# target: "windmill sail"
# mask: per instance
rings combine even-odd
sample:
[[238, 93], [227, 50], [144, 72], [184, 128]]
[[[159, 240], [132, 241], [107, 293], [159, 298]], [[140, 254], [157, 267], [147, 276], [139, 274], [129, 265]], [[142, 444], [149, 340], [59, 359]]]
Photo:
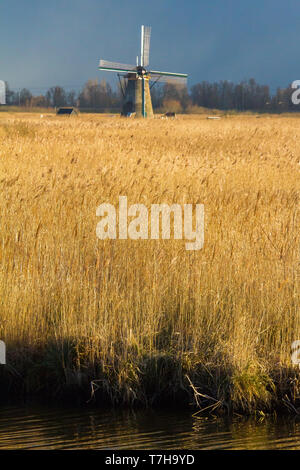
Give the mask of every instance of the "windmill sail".
[[0, 80], [0, 105], [5, 105], [6, 103], [6, 86], [4, 81]]
[[123, 64], [121, 63], [108, 61], [104, 60], [100, 60], [99, 67], [100, 70], [109, 71], [129, 72], [134, 71], [136, 70], [136, 66], [127, 64]]
[[167, 72], [154, 71], [150, 71], [150, 80], [153, 81], [163, 82], [170, 83], [176, 85], [181, 85], [183, 86], [187, 84], [187, 79], [188, 75], [184, 74], [173, 73]]
[[143, 25], [142, 30], [142, 64], [140, 64], [144, 67], [148, 67], [149, 65], [150, 50], [151, 32], [151, 27], [146, 26], [145, 28]]

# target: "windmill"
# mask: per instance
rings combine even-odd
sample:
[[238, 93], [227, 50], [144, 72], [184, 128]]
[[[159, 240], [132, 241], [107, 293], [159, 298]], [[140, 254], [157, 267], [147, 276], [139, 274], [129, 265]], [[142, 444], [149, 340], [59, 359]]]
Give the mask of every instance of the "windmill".
[[118, 73], [119, 79], [123, 78], [125, 82], [125, 86], [121, 86], [124, 101], [122, 109], [122, 115], [127, 116], [135, 112], [137, 117], [153, 117], [153, 110], [149, 82], [153, 82], [151, 88], [158, 82], [162, 82], [180, 85], [186, 85], [188, 74], [154, 71], [149, 69], [150, 42], [151, 38], [151, 27], [142, 26], [141, 31], [141, 56], [137, 58], [136, 66], [103, 60], [100, 60], [99, 66], [99, 70]]

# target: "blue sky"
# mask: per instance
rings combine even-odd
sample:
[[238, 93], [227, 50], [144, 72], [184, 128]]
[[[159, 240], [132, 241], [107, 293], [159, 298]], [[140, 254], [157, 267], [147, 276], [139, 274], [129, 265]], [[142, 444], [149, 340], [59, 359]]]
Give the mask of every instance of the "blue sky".
[[300, 0], [171, 0], [49, 0], [0, 0], [0, 79], [7, 80], [12, 88], [27, 87], [37, 92], [56, 84], [77, 89], [90, 78], [110, 78], [106, 73], [96, 71], [99, 58], [135, 64], [135, 58], [139, 51], [140, 24], [152, 25], [151, 66], [155, 69], [188, 73], [190, 85], [202, 80], [216, 81], [226, 79], [236, 82], [243, 79], [254, 77], [261, 83], [270, 84], [272, 88], [288, 85], [292, 80], [300, 79], [299, 41], [300, 37]]

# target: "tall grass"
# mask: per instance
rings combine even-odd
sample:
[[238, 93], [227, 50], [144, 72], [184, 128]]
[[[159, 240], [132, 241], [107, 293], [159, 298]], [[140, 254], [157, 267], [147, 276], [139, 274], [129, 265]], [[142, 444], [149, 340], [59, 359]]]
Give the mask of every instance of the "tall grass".
[[[96, 116], [82, 116], [70, 119], [7, 116], [3, 113], [0, 117], [0, 338], [7, 343], [8, 366], [0, 372], [1, 389], [13, 394], [47, 394], [57, 398], [70, 389], [74, 397], [83, 392], [84, 398], [107, 399], [114, 403], [155, 403], [173, 400], [188, 403], [192, 397], [199, 406], [248, 412], [280, 406], [284, 403], [294, 411], [299, 405], [299, 371], [291, 365], [290, 348], [292, 341], [300, 338], [299, 298], [299, 155], [300, 121], [286, 117], [234, 117], [214, 122], [192, 116], [171, 121], [155, 119], [150, 121], [126, 120]], [[205, 247], [200, 252], [186, 252], [184, 241], [101, 241], [96, 238], [96, 207], [103, 202], [117, 204], [119, 195], [127, 195], [129, 204], [142, 203], [149, 207], [155, 203], [204, 203], [206, 212]]]

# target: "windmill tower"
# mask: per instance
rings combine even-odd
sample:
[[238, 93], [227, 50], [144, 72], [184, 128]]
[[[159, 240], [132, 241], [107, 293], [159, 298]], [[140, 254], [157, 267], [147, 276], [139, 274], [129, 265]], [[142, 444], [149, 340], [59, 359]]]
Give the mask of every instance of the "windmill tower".
[[188, 75], [180, 73], [173, 73], [149, 70], [150, 43], [151, 37], [151, 27], [142, 26], [141, 31], [141, 56], [137, 58], [137, 64], [136, 66], [101, 60], [100, 59], [99, 70], [118, 73], [119, 80], [122, 76], [125, 82], [125, 87], [121, 86], [123, 97], [122, 115], [127, 116], [132, 113], [136, 113], [136, 117], [153, 117], [153, 110], [150, 89], [158, 82], [164, 82], [181, 85], [186, 85]]

